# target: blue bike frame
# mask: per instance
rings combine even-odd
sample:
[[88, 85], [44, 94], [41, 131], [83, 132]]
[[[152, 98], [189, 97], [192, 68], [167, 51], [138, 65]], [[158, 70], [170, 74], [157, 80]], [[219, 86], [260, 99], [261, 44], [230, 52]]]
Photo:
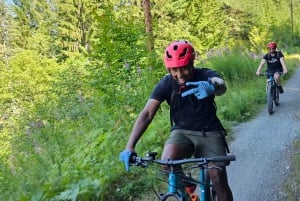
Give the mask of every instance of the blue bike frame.
[[[170, 197], [174, 197], [179, 201], [188, 201], [190, 196], [184, 187], [186, 187], [181, 181], [183, 177], [174, 170], [174, 166], [176, 166], [187, 163], [199, 163], [191, 167], [191, 169], [200, 168], [199, 173], [199, 180], [194, 180], [191, 178], [193, 183], [198, 184], [200, 188], [200, 197], [197, 199], [200, 201], [207, 201], [207, 195], [210, 191], [211, 186], [210, 181], [208, 174], [208, 169], [207, 165], [209, 162], [228, 161], [235, 161], [235, 155], [227, 156], [219, 156], [207, 158], [197, 158], [177, 160], [156, 160], [155, 158], [156, 152], [151, 152], [149, 157], [141, 157], [133, 156], [131, 159], [131, 164], [134, 165], [144, 167], [148, 166], [147, 162], [153, 162], [162, 165], [168, 165], [170, 169], [168, 172], [168, 192], [164, 194], [159, 194], [159, 200], [165, 200]], [[191, 179], [187, 178], [187, 181]]]
[[[202, 167], [201, 167], [199, 171], [199, 184], [200, 196], [198, 200], [205, 201], [206, 201], [207, 195], [207, 191], [209, 190], [210, 186], [210, 180], [207, 179], [208, 170]], [[178, 193], [178, 177], [175, 173], [171, 172], [170, 171], [168, 178], [169, 185], [168, 186], [168, 193], [173, 194], [179, 193], [179, 196], [180, 196], [183, 201], [188, 201], [188, 195], [185, 191], [184, 189], [180, 189], [180, 190]]]
[[273, 75], [269, 75], [267, 79], [268, 86], [269, 85], [271, 85], [273, 87], [277, 86], [276, 85]]
[[[183, 201], [188, 201], [188, 196], [185, 191], [183, 187], [181, 188], [183, 189], [178, 188], [178, 177], [175, 173], [171, 172], [170, 171], [168, 178], [169, 185], [168, 186], [168, 193], [171, 194], [176, 194], [178, 193], [180, 197]], [[179, 190], [181, 191], [178, 191]]]
[[206, 193], [207, 187], [205, 186], [206, 184], [205, 185], [206, 179], [206, 173], [204, 168], [201, 168], [199, 172], [200, 188], [200, 200], [206, 201]]
[[177, 186], [176, 188], [177, 184], [177, 175], [173, 173], [169, 173], [168, 183], [169, 182], [168, 188], [168, 192], [173, 193], [177, 193]]
[[266, 89], [267, 94], [268, 110], [269, 114], [272, 114], [273, 112], [273, 101], [275, 105], [279, 105], [279, 93], [276, 82], [275, 82], [274, 78], [274, 74], [268, 74], [267, 81], [267, 91]]

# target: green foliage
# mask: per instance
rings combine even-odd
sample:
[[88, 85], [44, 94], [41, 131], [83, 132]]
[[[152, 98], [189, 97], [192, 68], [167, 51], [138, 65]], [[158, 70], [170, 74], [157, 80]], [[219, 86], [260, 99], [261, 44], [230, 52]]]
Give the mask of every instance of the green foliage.
[[[155, 2], [154, 6], [154, 20], [158, 22], [156, 29], [154, 31], [159, 39], [156, 45], [159, 47], [165, 47], [170, 41], [184, 38], [189, 40], [193, 43], [197, 50], [202, 51], [200, 52], [219, 46], [225, 45], [225, 40], [227, 45], [229, 39], [230, 25], [235, 22], [230, 21], [225, 14], [224, 9], [222, 9], [223, 4], [222, 4], [217, 1], [186, 1], [179, 0], [175, 1], [167, 1], [168, 3], [164, 2]], [[159, 12], [155, 11], [158, 6], [161, 11]], [[165, 6], [161, 7], [165, 3]], [[174, 26], [175, 22], [177, 26]]]
[[265, 92], [265, 79], [261, 78], [256, 79], [260, 79], [253, 83], [248, 81], [244, 82], [229, 83], [228, 90], [224, 97], [220, 98], [217, 102], [219, 106], [219, 117], [226, 121], [232, 122], [249, 120], [253, 115], [257, 113], [261, 107], [266, 101]]
[[270, 41], [272, 41], [272, 39], [273, 35], [269, 35], [273, 33], [272, 32], [262, 31], [260, 31], [257, 27], [253, 27], [249, 34], [249, 37], [251, 45], [251, 51], [259, 53], [260, 52], [266, 48], [266, 44]]
[[212, 51], [207, 53], [207, 60], [203, 60], [204, 64], [203, 65], [210, 67], [216, 70], [226, 81], [234, 84], [237, 83], [244, 82], [254, 77], [256, 68], [261, 60], [255, 60], [252, 56], [252, 55], [240, 49], [237, 49], [233, 51], [223, 50]]
[[[299, 34], [299, 23], [296, 19], [300, 17], [298, 12], [300, 8], [298, 3], [291, 1], [278, 1], [274, 2], [273, 0], [259, 1], [238, 1], [226, 0], [225, 2], [232, 6], [234, 9], [238, 10], [246, 15], [247, 22], [252, 24], [250, 31], [251, 43], [255, 46], [249, 47], [257, 52], [265, 49], [266, 44], [271, 41], [275, 41], [279, 43], [283, 47], [290, 46], [298, 43], [299, 39], [297, 37]], [[245, 18], [241, 18], [242, 21]]]

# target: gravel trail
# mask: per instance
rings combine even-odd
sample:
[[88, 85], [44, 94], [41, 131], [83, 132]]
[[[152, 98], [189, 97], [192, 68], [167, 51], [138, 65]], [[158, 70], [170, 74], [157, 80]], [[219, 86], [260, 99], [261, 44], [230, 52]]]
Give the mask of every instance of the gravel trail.
[[235, 201], [284, 201], [284, 193], [281, 184], [285, 180], [289, 173], [292, 154], [292, 146], [294, 141], [300, 137], [300, 68], [297, 68], [290, 79], [283, 85], [284, 89], [284, 94], [280, 94], [280, 105], [275, 108], [275, 112], [271, 115], [268, 114], [266, 107], [252, 120], [237, 126], [233, 129], [234, 139], [230, 144], [230, 153], [236, 155], [237, 160], [231, 163], [228, 169], [229, 182], [234, 196]]

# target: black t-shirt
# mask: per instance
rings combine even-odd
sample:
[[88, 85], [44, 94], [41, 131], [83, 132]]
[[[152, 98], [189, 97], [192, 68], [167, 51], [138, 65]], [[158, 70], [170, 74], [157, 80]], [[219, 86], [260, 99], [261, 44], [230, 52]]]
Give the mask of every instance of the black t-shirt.
[[280, 60], [281, 57], [284, 57], [283, 53], [280, 51], [276, 51], [274, 56], [273, 56], [270, 54], [266, 54], [262, 57], [267, 61], [267, 72], [269, 73], [282, 72], [283, 70]]
[[[204, 99], [199, 100], [192, 94], [185, 97], [181, 97], [181, 93], [190, 89], [195, 86], [187, 86], [183, 88], [180, 86], [176, 80], [175, 81], [169, 73], [161, 79], [154, 89], [150, 97], [151, 99], [155, 99], [161, 102], [165, 101], [169, 104], [171, 112], [170, 113], [172, 124], [172, 129], [183, 129], [197, 131], [225, 131], [221, 123], [216, 114], [216, 105], [214, 100], [215, 96], [214, 94]], [[212, 77], [219, 77], [215, 71], [205, 68], [194, 68], [193, 77], [187, 81], [191, 82], [204, 81], [208, 81]]]

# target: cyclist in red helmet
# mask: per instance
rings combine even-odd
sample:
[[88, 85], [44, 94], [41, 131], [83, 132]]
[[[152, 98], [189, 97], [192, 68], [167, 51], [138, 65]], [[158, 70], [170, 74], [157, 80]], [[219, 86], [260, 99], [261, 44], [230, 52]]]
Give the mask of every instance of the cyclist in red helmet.
[[271, 42], [269, 43], [268, 43], [267, 47], [269, 51], [268, 53], [264, 55], [260, 63], [256, 72], [257, 75], [260, 75], [263, 67], [267, 62], [267, 68], [266, 72], [269, 73], [274, 74], [274, 79], [277, 84], [280, 93], [284, 92], [283, 88], [281, 84], [280, 76], [281, 74], [280, 73], [286, 74], [288, 71], [285, 64], [283, 52], [277, 50], [277, 45], [275, 42]]
[[[216, 95], [219, 96], [225, 93], [226, 87], [224, 80], [213, 70], [206, 68], [198, 68], [194, 67], [195, 51], [193, 47], [188, 41], [182, 40], [173, 42], [166, 48], [164, 56], [164, 62], [169, 74], [163, 77], [155, 87], [147, 103], [139, 115], [134, 125], [125, 150], [120, 153], [120, 160], [124, 162], [127, 170], [129, 169], [129, 159], [131, 154], [135, 153], [135, 147], [138, 141], [151, 122], [163, 101], [166, 101], [170, 107], [171, 132], [169, 137], [165, 144], [162, 155], [162, 159], [180, 159], [192, 157], [206, 157], [220, 155], [225, 155], [229, 152], [225, 138], [226, 132], [219, 119], [216, 114], [216, 105], [214, 100]], [[220, 169], [210, 169], [210, 175], [217, 193], [218, 201], [233, 201], [232, 193], [228, 184], [225, 163], [211, 164], [210, 165], [220, 166]]]

